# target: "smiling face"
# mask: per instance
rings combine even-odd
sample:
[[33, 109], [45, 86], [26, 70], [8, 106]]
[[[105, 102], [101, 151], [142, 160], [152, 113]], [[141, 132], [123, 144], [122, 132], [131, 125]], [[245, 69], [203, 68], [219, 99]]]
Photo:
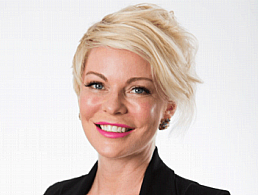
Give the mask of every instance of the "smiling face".
[[100, 155], [110, 158], [120, 158], [135, 155], [146, 150], [150, 150], [155, 144], [155, 135], [160, 121], [169, 106], [167, 101], [160, 98], [155, 88], [151, 72], [151, 68], [148, 62], [135, 53], [126, 50], [122, 50], [105, 47], [93, 48], [88, 57], [83, 75], [83, 84], [80, 92], [79, 99], [80, 117], [85, 134], [92, 145]]

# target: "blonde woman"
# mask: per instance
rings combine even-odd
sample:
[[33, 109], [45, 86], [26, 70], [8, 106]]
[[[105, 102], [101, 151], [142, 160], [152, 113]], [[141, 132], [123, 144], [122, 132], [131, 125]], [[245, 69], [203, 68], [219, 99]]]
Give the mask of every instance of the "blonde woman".
[[[171, 123], [175, 126], [181, 125], [186, 127], [191, 121], [194, 105], [195, 87], [196, 83], [200, 82], [195, 73], [194, 64], [194, 58], [196, 51], [196, 42], [194, 37], [179, 26], [172, 13], [152, 4], [141, 4], [135, 6], [131, 6], [105, 17], [99, 22], [90, 27], [81, 40], [74, 57], [73, 65], [74, 87], [79, 103], [81, 123], [87, 138], [98, 153], [98, 160], [88, 174], [77, 178], [57, 183], [47, 189], [44, 195], [134, 195], [138, 194], [143, 195], [228, 195], [229, 192], [200, 185], [196, 182], [185, 179], [175, 174], [173, 170], [166, 166], [160, 158], [155, 143], [155, 138], [158, 130], [165, 130]], [[178, 115], [177, 119], [172, 116], [176, 111]]]

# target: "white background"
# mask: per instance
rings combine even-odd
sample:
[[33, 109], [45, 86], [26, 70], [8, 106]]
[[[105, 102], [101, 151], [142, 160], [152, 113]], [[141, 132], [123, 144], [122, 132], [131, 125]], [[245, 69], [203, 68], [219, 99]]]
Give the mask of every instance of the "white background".
[[[0, 0], [0, 7], [0, 186], [1, 193], [5, 195], [14, 194], [32, 195], [43, 194], [48, 186], [58, 181], [86, 174], [97, 159], [97, 154], [89, 144], [85, 137], [78, 118], [78, 110], [77, 99], [72, 87], [72, 59], [80, 39], [90, 25], [100, 20], [104, 16], [131, 4], [142, 3], [137, 0], [75, 0], [57, 1], [13, 0], [7, 1]], [[254, 0], [231, 1], [205, 0], [200, 1], [150, 0], [148, 2], [155, 3], [169, 10], [173, 10], [180, 23], [197, 37], [199, 41], [199, 49], [197, 57], [197, 70], [204, 83], [198, 86], [197, 95], [197, 117], [196, 121], [183, 138], [167, 138], [167, 132], [159, 132], [157, 139], [160, 154], [164, 161], [181, 176], [197, 181], [202, 184], [229, 190], [233, 195], [257, 195], [258, 171], [258, 132], [257, 128], [258, 124], [258, 35], [258, 2]]]

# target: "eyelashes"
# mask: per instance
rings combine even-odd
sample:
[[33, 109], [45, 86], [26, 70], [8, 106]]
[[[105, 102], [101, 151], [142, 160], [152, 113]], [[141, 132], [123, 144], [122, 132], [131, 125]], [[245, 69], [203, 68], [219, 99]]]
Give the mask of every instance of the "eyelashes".
[[99, 90], [104, 89], [104, 85], [100, 82], [93, 81], [89, 83], [84, 86], [87, 87]]
[[[130, 93], [142, 95], [146, 95], [151, 94], [151, 91], [145, 87], [141, 86], [135, 86], [130, 89]], [[96, 81], [92, 81], [90, 82], [86, 84], [85, 83], [85, 87], [90, 88], [96, 90], [104, 90], [105, 88], [103, 83], [101, 82]]]
[[142, 95], [146, 94], [150, 94], [150, 90], [147, 89], [147, 88], [139, 86], [135, 87], [131, 90], [135, 92], [134, 93], [138, 94], [142, 94]]

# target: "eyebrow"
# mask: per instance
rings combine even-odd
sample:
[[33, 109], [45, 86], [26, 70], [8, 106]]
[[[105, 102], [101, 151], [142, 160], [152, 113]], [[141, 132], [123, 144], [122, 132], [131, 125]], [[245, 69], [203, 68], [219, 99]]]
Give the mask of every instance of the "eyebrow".
[[107, 78], [103, 75], [99, 73], [92, 71], [88, 71], [90, 72], [87, 72], [85, 76], [91, 74], [93, 74], [101, 78], [105, 81], [107, 81]]
[[[129, 84], [136, 81], [141, 80], [146, 80], [152, 82], [153, 82], [153, 80], [149, 78], [145, 77], [132, 77], [134, 78], [130, 78], [129, 81], [128, 79], [126, 83]], [[92, 71], [88, 71], [90, 72], [87, 72], [85, 76], [91, 74], [95, 75], [101, 78], [105, 81], [109, 80], [103, 75], [99, 73]]]
[[146, 80], [152, 82], [153, 82], [153, 80], [149, 78], [143, 77], [132, 77], [134, 78], [130, 78], [129, 81], [128, 79], [126, 83], [129, 84], [136, 81], [141, 80]]

